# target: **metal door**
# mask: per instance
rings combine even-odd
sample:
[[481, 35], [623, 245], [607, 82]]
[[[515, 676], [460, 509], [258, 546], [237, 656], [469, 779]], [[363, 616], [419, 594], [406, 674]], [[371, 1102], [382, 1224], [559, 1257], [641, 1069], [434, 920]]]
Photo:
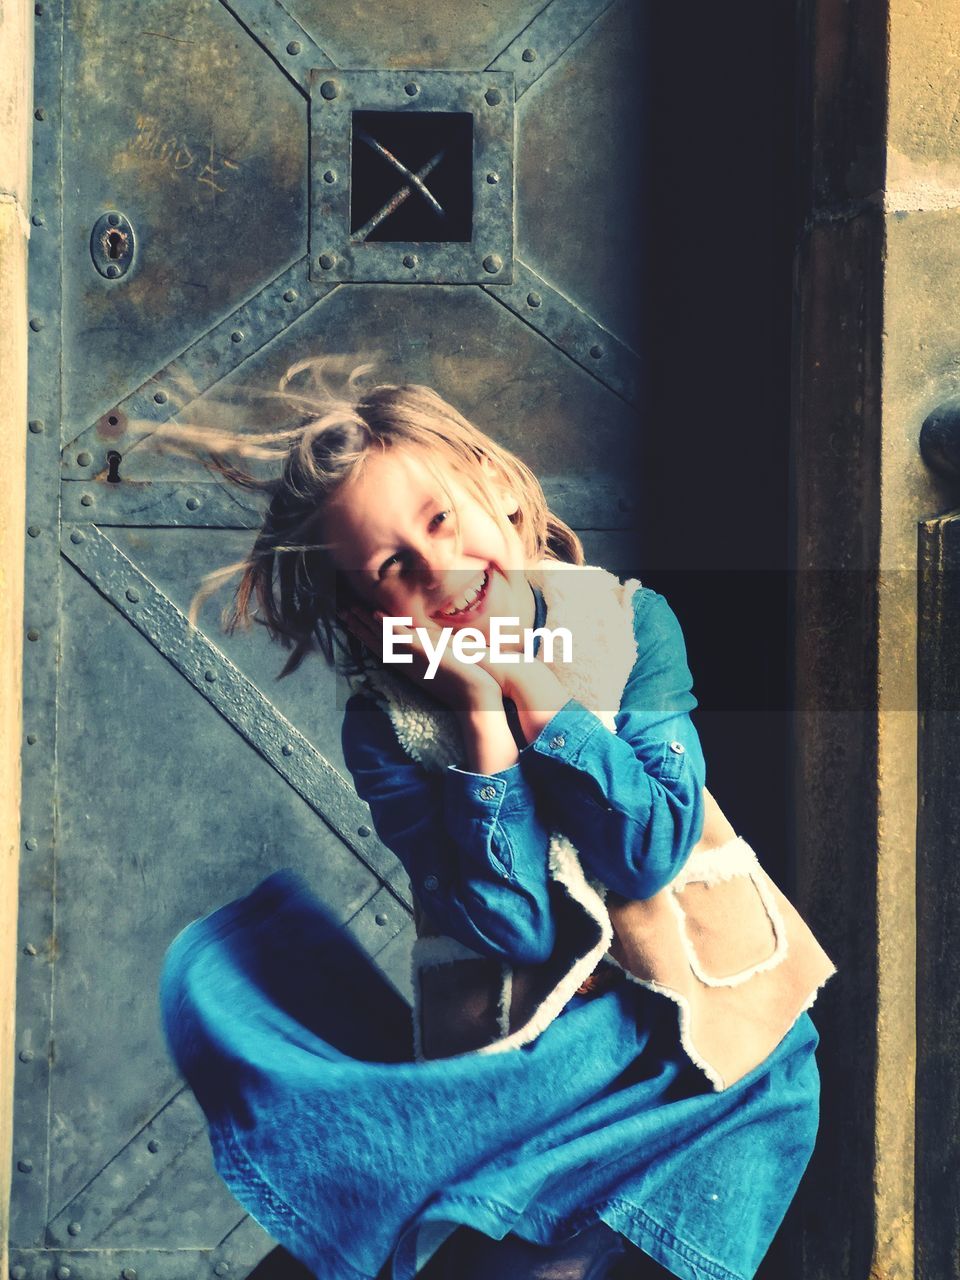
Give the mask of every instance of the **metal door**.
[[203, 574], [246, 551], [258, 515], [197, 465], [146, 448], [150, 429], [203, 400], [270, 384], [301, 355], [379, 352], [381, 379], [428, 382], [526, 461], [544, 481], [553, 508], [583, 534], [589, 561], [635, 573], [631, 531], [637, 438], [633, 268], [636, 180], [625, 145], [636, 126], [636, 0], [496, 0], [483, 6], [390, 0], [46, 0], [36, 6], [36, 114], [30, 304], [32, 353], [25, 670], [23, 835], [11, 1259], [14, 1277], [167, 1280], [246, 1275], [272, 1244], [218, 1182], [200, 1113], [165, 1054], [157, 1010], [158, 973], [167, 944], [188, 921], [246, 892], [280, 865], [298, 868], [404, 992], [412, 933], [405, 877], [349, 785], [339, 748], [340, 688], [318, 660], [277, 684], [281, 655], [259, 630], [227, 638], [217, 626], [222, 597], [206, 606], [195, 633], [183, 613]]

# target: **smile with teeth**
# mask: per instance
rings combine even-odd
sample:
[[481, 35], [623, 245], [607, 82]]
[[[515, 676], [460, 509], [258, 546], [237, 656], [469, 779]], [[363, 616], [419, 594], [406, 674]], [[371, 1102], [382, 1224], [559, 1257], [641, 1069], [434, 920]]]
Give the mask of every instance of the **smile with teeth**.
[[473, 613], [484, 600], [489, 580], [489, 571], [485, 570], [480, 581], [469, 590], [449, 609], [436, 611], [433, 616], [439, 618], [452, 618]]

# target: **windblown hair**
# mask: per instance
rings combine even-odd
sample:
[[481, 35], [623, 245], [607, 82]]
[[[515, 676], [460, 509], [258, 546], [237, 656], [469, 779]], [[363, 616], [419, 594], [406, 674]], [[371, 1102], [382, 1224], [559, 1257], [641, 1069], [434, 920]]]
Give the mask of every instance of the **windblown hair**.
[[[338, 623], [335, 611], [354, 596], [347, 580], [334, 564], [319, 534], [325, 504], [343, 486], [358, 477], [370, 452], [403, 447], [415, 449], [456, 509], [443, 478], [452, 473], [502, 527], [507, 520], [519, 533], [528, 564], [550, 559], [583, 565], [583, 547], [576, 533], [549, 510], [541, 485], [530, 469], [515, 455], [482, 432], [428, 386], [379, 384], [363, 392], [360, 384], [373, 367], [364, 364], [351, 371], [342, 392], [331, 391], [324, 381], [331, 362], [315, 357], [294, 364], [280, 381], [279, 396], [299, 422], [292, 428], [252, 432], [173, 423], [155, 433], [151, 443], [159, 450], [199, 456], [210, 469], [242, 488], [268, 496], [270, 502], [249, 555], [206, 575], [189, 608], [193, 625], [204, 601], [239, 572], [233, 603], [223, 611], [220, 621], [229, 635], [258, 621], [290, 654], [278, 678], [294, 672], [310, 652], [319, 650], [327, 662], [349, 675], [363, 672], [365, 651], [358, 640]], [[507, 518], [499, 509], [490, 475], [479, 460], [486, 455], [494, 474], [518, 500], [518, 510]], [[280, 475], [259, 476], [245, 464], [254, 461], [281, 462]], [[309, 374], [310, 391], [298, 393], [290, 384]]]

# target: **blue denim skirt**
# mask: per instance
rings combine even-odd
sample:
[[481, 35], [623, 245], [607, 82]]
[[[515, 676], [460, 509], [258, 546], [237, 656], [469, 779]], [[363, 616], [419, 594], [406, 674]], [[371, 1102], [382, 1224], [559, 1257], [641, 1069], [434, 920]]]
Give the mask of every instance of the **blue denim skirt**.
[[215, 1167], [237, 1200], [270, 1235], [323, 1280], [410, 1280], [449, 1233], [462, 1224], [498, 1239], [511, 1232], [538, 1244], [556, 1244], [600, 1218], [682, 1280], [751, 1280], [790, 1204], [814, 1147], [819, 1115], [818, 1032], [804, 1012], [767, 1060], [729, 1088], [717, 1093], [681, 1049], [676, 1004], [627, 979], [595, 996], [575, 997], [533, 1044], [510, 1051], [421, 1062], [412, 1060], [410, 1011], [298, 874], [284, 869], [264, 880], [251, 894], [189, 924], [172, 942], [165, 960], [159, 995], [170, 1052], [206, 1115]]

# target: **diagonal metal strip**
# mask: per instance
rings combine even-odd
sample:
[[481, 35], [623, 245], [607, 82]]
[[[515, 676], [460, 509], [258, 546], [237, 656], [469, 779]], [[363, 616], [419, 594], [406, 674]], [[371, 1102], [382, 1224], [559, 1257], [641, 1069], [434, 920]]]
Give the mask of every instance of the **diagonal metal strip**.
[[206, 1137], [206, 1123], [198, 1104], [188, 1088], [182, 1086], [161, 1104], [149, 1121], [135, 1133], [62, 1209], [55, 1213], [47, 1227], [46, 1241], [48, 1245], [72, 1246], [78, 1243], [76, 1230], [70, 1231], [70, 1223], [80, 1223], [85, 1247], [92, 1248], [134, 1201], [179, 1163], [188, 1147]]
[[335, 65], [329, 57], [277, 0], [219, 0], [222, 4], [299, 88], [309, 95], [309, 73], [311, 67], [331, 67]]
[[528, 25], [485, 69], [492, 71], [514, 71], [517, 100], [552, 66], [553, 66], [611, 4], [614, 0], [551, 0]]
[[216, 1265], [216, 1259], [226, 1261], [231, 1270], [222, 1274], [235, 1274], [232, 1269], [238, 1265], [254, 1265], [275, 1247], [272, 1239], [250, 1214], [244, 1216], [224, 1239], [220, 1243], [211, 1260]]
[[[198, 339], [100, 419], [82, 431], [64, 451], [64, 460], [78, 477], [104, 472], [106, 451], [113, 449], [123, 453], [151, 433], [152, 428], [171, 419], [183, 406], [214, 385], [256, 351], [266, 345], [333, 291], [334, 285], [317, 285], [309, 280], [309, 257], [303, 256]], [[88, 463], [77, 462], [77, 454], [86, 452], [92, 454]]]
[[639, 358], [633, 351], [568, 298], [519, 260], [515, 259], [514, 279], [511, 285], [483, 285], [488, 293], [528, 324], [576, 363], [628, 403], [636, 405], [639, 395]]
[[411, 901], [407, 876], [397, 857], [379, 841], [373, 830], [368, 807], [314, 746], [204, 634], [190, 625], [185, 615], [122, 551], [95, 526], [63, 526], [61, 552], [264, 758], [345, 843], [358, 859], [386, 884], [396, 901], [409, 909]]

